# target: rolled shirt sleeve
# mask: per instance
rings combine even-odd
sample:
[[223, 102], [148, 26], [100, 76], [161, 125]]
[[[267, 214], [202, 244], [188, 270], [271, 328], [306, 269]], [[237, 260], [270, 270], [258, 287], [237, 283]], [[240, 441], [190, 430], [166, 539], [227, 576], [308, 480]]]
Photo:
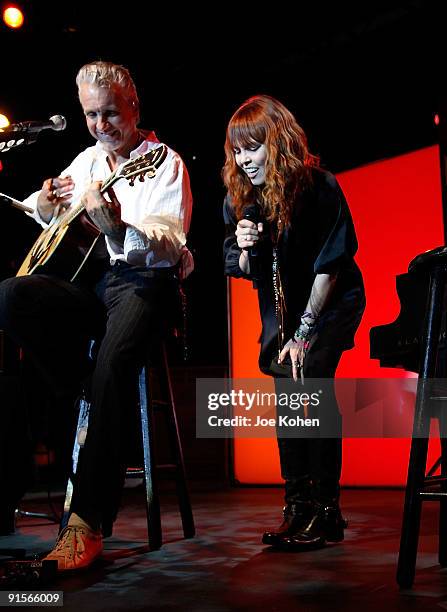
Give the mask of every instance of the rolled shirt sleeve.
[[[71, 206], [75, 205], [79, 203], [83, 194], [93, 180], [91, 172], [91, 168], [96, 159], [96, 147], [90, 147], [78, 155], [67, 168], [62, 171], [59, 176], [63, 177], [70, 176], [74, 179], [75, 184], [71, 199]], [[25, 205], [33, 209], [32, 213], [26, 213], [45, 229], [55, 222], [60, 211], [58, 207], [55, 208], [55, 214], [48, 224], [41, 217], [37, 208], [37, 200], [42, 190], [38, 190], [30, 195], [23, 201]]]
[[[173, 266], [180, 262], [183, 272], [186, 276], [193, 268], [193, 259], [186, 246], [186, 239], [191, 220], [192, 200], [188, 173], [182, 159], [170, 149], [167, 158], [153, 179], [146, 179], [144, 185], [147, 191], [142, 213], [140, 219], [133, 219], [127, 228], [124, 245], [124, 256], [129, 263], [151, 267], [166, 267]], [[126, 215], [122, 219], [127, 222]]]
[[[121, 206], [121, 219], [127, 225], [124, 244], [119, 244], [106, 236], [106, 244], [112, 262], [118, 259], [125, 260], [134, 265], [150, 267], [168, 267], [180, 264], [180, 275], [186, 277], [194, 268], [193, 258], [186, 245], [186, 237], [190, 226], [192, 207], [192, 197], [187, 169], [179, 155], [168, 147], [167, 157], [157, 169], [153, 178], [145, 176], [137, 177], [133, 185], [122, 177], [111, 185]], [[61, 172], [61, 176], [71, 175], [75, 184], [71, 205], [75, 205], [79, 203], [83, 194], [92, 182], [107, 180], [111, 174], [107, 161], [107, 155], [98, 143], [80, 153], [65, 170]], [[58, 210], [49, 224], [42, 220], [37, 210], [37, 201], [40, 190], [29, 196], [24, 202], [33, 209], [34, 213], [27, 213], [45, 228], [56, 221]], [[153, 133], [131, 155], [131, 159], [147, 153], [161, 145]]]

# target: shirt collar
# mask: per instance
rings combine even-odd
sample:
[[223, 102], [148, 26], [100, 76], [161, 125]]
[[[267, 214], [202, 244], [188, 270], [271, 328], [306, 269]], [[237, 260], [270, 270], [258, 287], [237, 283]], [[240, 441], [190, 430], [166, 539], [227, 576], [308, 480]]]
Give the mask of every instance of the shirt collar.
[[[130, 157], [134, 157], [142, 154], [154, 148], [160, 142], [157, 137], [154, 131], [140, 130], [140, 133], [144, 135], [144, 139], [137, 148], [131, 151]], [[103, 149], [102, 144], [98, 141], [96, 141], [95, 146], [97, 157], [107, 157], [107, 152]]]

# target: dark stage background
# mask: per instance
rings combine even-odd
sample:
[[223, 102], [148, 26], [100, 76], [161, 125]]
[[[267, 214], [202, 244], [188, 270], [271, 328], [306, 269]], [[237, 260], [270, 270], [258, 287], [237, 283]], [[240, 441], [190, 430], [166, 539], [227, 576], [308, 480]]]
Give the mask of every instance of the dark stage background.
[[[226, 122], [238, 105], [250, 95], [263, 92], [278, 97], [297, 115], [324, 167], [336, 174], [438, 143], [434, 114], [446, 108], [447, 72], [445, 0], [326, 2], [315, 0], [264, 3], [196, 2], [185, 3], [97, 0], [21, 1], [27, 21], [21, 31], [10, 31], [0, 22], [0, 109], [12, 122], [47, 119], [54, 114], [64, 114], [69, 124], [64, 132], [43, 131], [35, 144], [1, 154], [0, 190], [19, 198], [40, 187], [44, 178], [58, 174], [81, 148], [91, 144], [79, 106], [74, 79], [81, 64], [100, 58], [128, 66], [140, 92], [142, 127], [150, 129], [182, 155], [190, 173], [195, 204], [189, 241], [197, 264], [188, 282], [190, 362], [173, 368], [179, 424], [199, 538], [183, 541], [175, 497], [162, 496], [163, 550], [141, 556], [147, 533], [141, 491], [127, 491], [114, 538], [106, 544], [105, 562], [86, 577], [65, 578], [60, 587], [66, 592], [66, 609], [105, 609], [310, 610], [432, 610], [446, 607], [445, 571], [437, 566], [438, 504], [423, 508], [416, 589], [397, 592], [394, 577], [404, 491], [342, 491], [343, 511], [350, 523], [345, 546], [330, 546], [309, 556], [260, 551], [259, 536], [282, 505], [282, 490], [224, 489], [242, 475], [231, 471], [233, 447], [222, 439], [197, 439], [195, 431], [195, 378], [222, 376], [228, 371], [226, 280], [222, 273], [222, 202], [224, 193], [220, 178]], [[37, 378], [27, 393], [36, 467], [33, 484], [39, 498], [25, 497], [21, 509], [47, 512], [51, 507], [41, 491], [65, 490], [61, 466], [74, 437], [64, 405], [49, 405]], [[21, 212], [0, 204], [0, 279], [14, 274], [41, 229]], [[378, 177], [363, 201], [365, 171], [348, 196], [374, 209], [378, 248], [403, 253], [402, 242], [392, 243], [393, 222], [402, 240], [402, 227], [396, 222], [398, 206], [391, 213], [374, 203], [374, 195], [389, 190]], [[11, 374], [0, 373], [0, 432], [9, 438], [22, 420], [22, 380], [13, 369]], [[344, 455], [362, 470], [369, 461], [376, 473], [393, 472], [395, 457], [387, 440], [369, 440], [370, 444], [359, 445]], [[56, 526], [22, 520], [10, 546], [39, 554], [53, 545]], [[419, 230], [425, 237], [430, 209], [421, 196]], [[265, 477], [263, 451], [251, 454], [252, 467]], [[419, 170], [396, 175], [418, 194], [413, 178]], [[388, 290], [397, 265], [388, 268], [383, 254]], [[396, 200], [407, 203], [403, 191], [396, 190]], [[155, 444], [165, 449], [158, 429]]]
[[[221, 253], [223, 188], [220, 180], [225, 126], [234, 109], [250, 94], [267, 93], [279, 98], [294, 112], [308, 134], [312, 150], [321, 156], [323, 166], [336, 172], [437, 142], [433, 115], [442, 102], [446, 89], [442, 3], [425, 1], [395, 2], [362, 2], [351, 8], [345, 3], [275, 3], [267, 8], [219, 3], [198, 7], [192, 4], [77, 2], [23, 2], [26, 24], [17, 32], [0, 25], [2, 60], [0, 110], [14, 122], [63, 114], [69, 123], [64, 133], [42, 132], [37, 143], [1, 155], [0, 190], [20, 198], [39, 187], [43, 179], [60, 172], [81, 148], [91, 142], [79, 108], [74, 80], [78, 68], [85, 62], [100, 58], [122, 63], [130, 69], [141, 95], [141, 127], [154, 129], [160, 138], [182, 154], [190, 172], [195, 203], [190, 241], [196, 260], [196, 271], [188, 282], [191, 353], [193, 364], [227, 364], [226, 285], [222, 273]], [[40, 228], [20, 212], [3, 206], [0, 212], [1, 276], [13, 275]]]

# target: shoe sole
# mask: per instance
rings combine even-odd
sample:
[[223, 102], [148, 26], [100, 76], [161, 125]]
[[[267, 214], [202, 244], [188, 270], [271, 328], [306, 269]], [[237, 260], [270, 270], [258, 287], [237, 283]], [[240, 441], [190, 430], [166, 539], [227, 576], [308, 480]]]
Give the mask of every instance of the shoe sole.
[[277, 546], [280, 541], [280, 537], [271, 537], [267, 538], [263, 537], [262, 540], [262, 544], [269, 546]]
[[284, 552], [302, 552], [306, 551], [317, 550], [325, 547], [326, 541], [323, 539], [319, 541], [294, 543], [280, 542], [278, 549]]
[[[321, 540], [322, 546], [327, 542], [336, 543], [340, 542], [344, 540], [344, 531], [348, 526], [348, 521], [343, 519], [340, 526], [333, 531], [326, 534], [325, 538]], [[284, 533], [283, 536], [279, 536], [275, 537], [272, 535], [268, 537], [263, 536], [262, 541], [264, 545], [282, 548]], [[303, 546], [306, 547], [313, 546], [314, 544], [303, 543]], [[320, 546], [319, 542], [317, 546]]]
[[57, 573], [59, 576], [62, 575], [67, 575], [73, 573], [78, 573], [89, 570], [90, 569], [100, 560], [100, 556], [94, 558], [88, 565], [83, 565], [85, 566], [71, 568], [61, 569], [58, 568]]
[[326, 537], [326, 541], [331, 542], [340, 542], [344, 540], [344, 533], [340, 533], [342, 534], [338, 534], [328, 535]]
[[277, 547], [283, 550], [301, 550], [319, 548], [323, 547], [327, 542], [334, 543], [340, 542], [344, 540], [344, 531], [340, 530], [327, 534], [323, 537], [317, 540], [306, 542], [307, 541], [292, 543], [284, 542], [284, 540], [279, 540]]

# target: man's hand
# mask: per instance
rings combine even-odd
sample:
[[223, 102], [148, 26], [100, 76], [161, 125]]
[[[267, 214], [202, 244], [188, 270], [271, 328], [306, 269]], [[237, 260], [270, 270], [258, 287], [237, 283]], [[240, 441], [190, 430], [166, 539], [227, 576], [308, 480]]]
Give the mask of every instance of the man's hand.
[[61, 207], [65, 209], [69, 207], [71, 203], [72, 192], [74, 188], [74, 183], [70, 175], [65, 177], [49, 178], [44, 181], [42, 188], [37, 201], [37, 209], [41, 218], [47, 223], [49, 223], [56, 211]]
[[118, 243], [123, 244], [126, 230], [126, 225], [121, 219], [121, 208], [120, 204], [111, 188], [106, 192], [109, 194], [111, 201], [107, 200], [100, 191], [102, 182], [98, 181], [91, 184], [89, 188], [82, 197], [82, 202], [93, 223], [105, 234]]

